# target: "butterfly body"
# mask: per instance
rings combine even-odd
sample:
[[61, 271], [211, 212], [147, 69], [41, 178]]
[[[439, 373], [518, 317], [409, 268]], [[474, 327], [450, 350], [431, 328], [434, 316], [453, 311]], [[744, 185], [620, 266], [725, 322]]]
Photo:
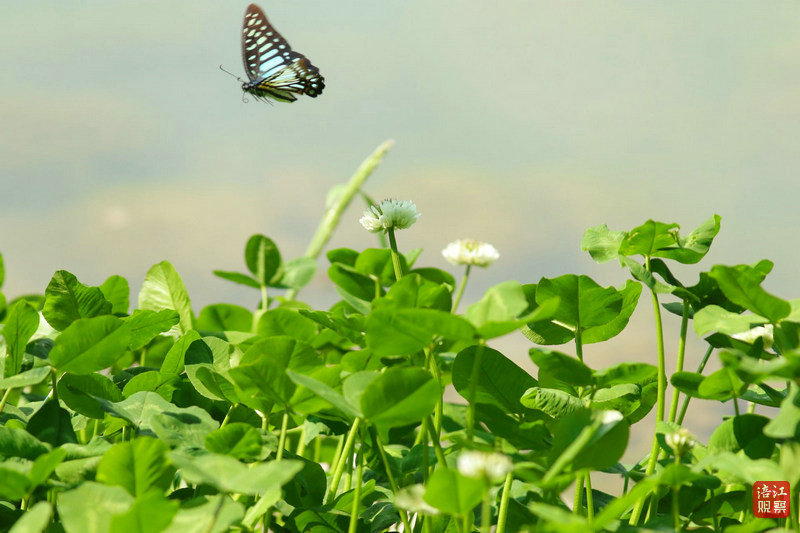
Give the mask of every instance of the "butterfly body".
[[324, 80], [319, 71], [305, 56], [292, 50], [287, 41], [273, 28], [260, 8], [254, 4], [249, 4], [245, 14], [242, 32], [242, 53], [244, 65], [249, 81], [243, 83], [242, 89], [260, 99], [272, 98], [279, 101], [292, 102], [297, 99], [297, 95], [303, 94], [313, 97], [319, 96], [325, 87]]

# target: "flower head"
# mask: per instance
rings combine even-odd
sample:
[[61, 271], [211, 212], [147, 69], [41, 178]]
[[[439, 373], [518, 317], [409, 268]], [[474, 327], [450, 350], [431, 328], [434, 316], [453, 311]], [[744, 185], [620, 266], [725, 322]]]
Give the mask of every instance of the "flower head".
[[665, 435], [665, 443], [672, 449], [676, 456], [680, 457], [686, 454], [694, 446], [696, 442], [690, 432], [684, 428], [679, 428], [681, 429]]
[[749, 343], [755, 342], [758, 338], [762, 338], [764, 349], [769, 349], [773, 344], [774, 340], [773, 333], [774, 329], [772, 324], [766, 324], [762, 326], [758, 326], [746, 331], [732, 335], [733, 338], [739, 340]]
[[457, 463], [459, 472], [463, 475], [468, 477], [485, 479], [494, 482], [501, 481], [513, 467], [511, 460], [503, 454], [494, 452], [488, 453], [471, 450], [463, 452], [458, 458]]
[[377, 233], [391, 229], [405, 229], [410, 227], [420, 216], [414, 203], [406, 200], [401, 201], [392, 199], [382, 200], [377, 206], [372, 206], [367, 210], [363, 214], [359, 221], [364, 228], [373, 233]]
[[425, 491], [425, 487], [420, 484], [414, 484], [400, 489], [394, 497], [394, 503], [396, 507], [415, 513], [420, 513], [430, 515], [435, 515], [439, 513], [437, 509], [429, 505], [423, 498]]
[[471, 265], [487, 267], [499, 258], [499, 254], [495, 247], [490, 244], [470, 239], [462, 239], [450, 243], [443, 249], [442, 254], [445, 259], [452, 264], [457, 265]]

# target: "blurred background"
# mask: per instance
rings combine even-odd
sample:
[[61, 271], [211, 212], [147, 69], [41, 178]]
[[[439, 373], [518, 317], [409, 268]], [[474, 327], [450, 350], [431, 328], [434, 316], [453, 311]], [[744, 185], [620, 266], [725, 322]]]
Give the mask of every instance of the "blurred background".
[[[650, 218], [680, 224], [686, 233], [716, 212], [722, 216], [722, 230], [701, 267], [675, 267], [685, 283], [694, 284], [699, 268], [772, 259], [777, 265], [764, 286], [784, 298], [797, 297], [796, 266], [800, 258], [796, 229], [800, 156], [800, 5], [793, 1], [755, 2], [478, 2], [386, 0], [379, 3], [261, 0], [261, 5], [282, 36], [320, 68], [328, 84], [322, 97], [283, 104], [242, 103], [239, 82], [218, 70], [219, 64], [244, 76], [240, 53], [240, 28], [247, 2], [47, 1], [0, 4], [0, 92], [0, 250], [6, 262], [6, 296], [43, 291], [55, 270], [65, 268], [93, 286], [115, 273], [129, 278], [135, 296], [148, 267], [167, 258], [187, 283], [195, 311], [220, 300], [255, 307], [259, 294], [214, 277], [212, 269], [243, 269], [243, 245], [253, 232], [272, 236], [288, 259], [302, 254], [320, 218], [328, 189], [347, 180], [360, 161], [386, 138], [397, 142], [365, 188], [373, 196], [414, 200], [422, 216], [414, 227], [397, 235], [401, 249], [426, 248], [419, 262], [458, 273], [439, 254], [448, 241], [467, 236], [495, 244], [502, 256], [492, 268], [474, 272], [464, 302], [474, 301], [491, 285], [510, 278], [526, 283], [567, 273], [586, 274], [603, 284], [622, 285], [627, 275], [615, 264], [596, 265], [579, 247], [585, 228], [604, 223], [617, 230], [630, 229]], [[612, 342], [586, 347], [586, 362], [596, 368], [623, 361], [656, 359], [651, 302], [645, 293], [629, 328]], [[357, 224], [363, 204], [351, 206], [329, 247], [367, 248], [377, 241]], [[686, 424], [704, 440], [728, 409], [706, 402]], [[328, 305], [337, 298], [325, 280], [327, 262], [323, 257], [317, 278], [300, 296], [314, 305]], [[530, 371], [527, 339], [514, 334], [494, 344]], [[648, 451], [651, 423], [644, 421], [634, 431], [628, 461]], [[677, 349], [678, 320], [665, 318], [670, 369]], [[705, 347], [694, 339], [687, 354], [687, 368], [694, 369]]]

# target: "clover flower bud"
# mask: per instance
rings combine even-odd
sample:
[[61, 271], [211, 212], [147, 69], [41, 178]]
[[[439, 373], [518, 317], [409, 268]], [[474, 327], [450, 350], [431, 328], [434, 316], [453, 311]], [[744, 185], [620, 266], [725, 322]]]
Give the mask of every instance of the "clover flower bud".
[[743, 341], [744, 342], [751, 343], [755, 342], [758, 338], [762, 338], [763, 340], [764, 349], [768, 349], [773, 345], [774, 339], [773, 333], [774, 329], [772, 324], [766, 324], [762, 326], [758, 326], [746, 331], [732, 335], [732, 338]]
[[442, 254], [445, 259], [452, 264], [457, 265], [470, 265], [483, 267], [487, 267], [499, 258], [499, 254], [496, 248], [490, 244], [470, 239], [462, 239], [450, 243], [442, 250]]
[[680, 457], [689, 452], [696, 442], [690, 432], [684, 428], [680, 428], [679, 430], [665, 435], [665, 443], [672, 449], [676, 456]]
[[477, 451], [465, 451], [458, 457], [457, 464], [459, 472], [466, 477], [477, 478], [481, 478], [493, 482], [497, 482], [503, 480], [513, 467], [511, 460], [506, 456], [497, 452], [488, 453]]
[[430, 515], [435, 515], [439, 513], [437, 509], [431, 506], [423, 499], [425, 491], [425, 487], [420, 484], [414, 484], [400, 489], [394, 497], [394, 503], [396, 507], [414, 513], [420, 513]]
[[377, 206], [372, 206], [367, 210], [363, 214], [359, 221], [364, 228], [373, 233], [377, 233], [391, 229], [407, 229], [418, 219], [420, 215], [417, 211], [416, 205], [410, 201], [405, 200], [401, 201], [392, 199], [382, 200]]

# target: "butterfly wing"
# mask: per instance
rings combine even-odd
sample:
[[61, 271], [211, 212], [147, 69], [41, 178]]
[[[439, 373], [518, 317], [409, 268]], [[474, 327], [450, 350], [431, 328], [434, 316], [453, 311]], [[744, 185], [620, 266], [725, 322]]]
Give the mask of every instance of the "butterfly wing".
[[324, 87], [324, 78], [319, 74], [319, 70], [303, 55], [292, 50], [289, 44], [272, 26], [261, 9], [256, 4], [250, 4], [246, 11], [243, 24], [242, 43], [243, 62], [250, 82], [242, 87], [257, 96], [270, 96], [279, 100], [292, 101], [297, 99], [292, 93], [309, 95], [314, 98], [321, 93]]

